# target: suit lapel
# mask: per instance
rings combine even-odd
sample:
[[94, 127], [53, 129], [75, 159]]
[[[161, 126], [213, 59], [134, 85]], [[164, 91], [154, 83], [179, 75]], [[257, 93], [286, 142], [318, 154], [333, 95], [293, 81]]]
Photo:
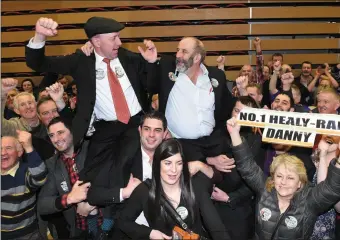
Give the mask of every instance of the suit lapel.
[[[216, 106], [217, 101], [218, 103], [218, 99], [220, 99], [221, 95], [221, 90], [220, 92], [221, 87], [219, 86], [220, 84], [216, 87], [212, 86], [214, 92], [215, 100], [215, 108]], [[213, 76], [211, 74], [211, 70], [210, 72], [208, 66], [207, 69], [209, 72], [208, 76], [210, 80], [211, 83]], [[217, 80], [216, 78], [215, 80]]]
[[141, 149], [140, 147], [136, 154], [137, 166], [136, 177], [142, 181], [143, 181], [143, 162]]
[[65, 165], [62, 160], [60, 154], [59, 156], [56, 160], [56, 177], [61, 179], [60, 180], [56, 182], [59, 182], [60, 184], [60, 186], [63, 191], [63, 192], [67, 193], [71, 191], [72, 187], [67, 170], [66, 169]]

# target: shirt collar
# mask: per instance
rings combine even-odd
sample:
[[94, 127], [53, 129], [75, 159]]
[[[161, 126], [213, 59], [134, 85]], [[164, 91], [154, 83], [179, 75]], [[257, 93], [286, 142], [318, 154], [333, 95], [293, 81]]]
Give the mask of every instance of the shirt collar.
[[100, 56], [94, 49], [95, 58], [96, 60], [96, 64], [104, 63], [103, 62], [104, 57]]
[[73, 153], [72, 157], [67, 157], [63, 154], [61, 154], [61, 158], [64, 162], [65, 161], [69, 159], [75, 159], [75, 158], [77, 154], [78, 153]]
[[150, 157], [149, 156], [145, 151], [141, 145], [141, 147], [142, 156], [143, 162], [145, 160], [149, 160], [147, 162], [151, 163], [150, 162]]
[[209, 72], [204, 64], [201, 63], [200, 68], [202, 69], [203, 73], [203, 75], [208, 75], [209, 73]]
[[11, 168], [11, 169], [6, 172], [1, 172], [1, 176], [8, 175], [12, 175], [10, 176], [15, 177], [16, 171], [18, 170], [19, 166], [19, 162], [17, 162], [17, 164]]

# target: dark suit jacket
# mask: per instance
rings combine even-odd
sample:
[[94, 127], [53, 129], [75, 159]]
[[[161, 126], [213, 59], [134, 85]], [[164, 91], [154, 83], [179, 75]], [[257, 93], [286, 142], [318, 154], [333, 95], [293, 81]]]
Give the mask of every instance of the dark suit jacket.
[[[117, 184], [116, 177], [117, 179], [117, 174], [122, 174], [125, 176], [130, 176], [130, 174], [142, 181], [143, 181], [143, 174], [142, 155], [140, 143], [138, 147], [139, 148], [130, 150], [131, 155], [127, 157], [127, 162], [122, 169], [117, 169], [112, 161], [107, 161], [102, 169], [98, 175], [93, 182], [88, 192], [88, 202], [92, 205], [103, 206], [107, 206], [120, 203], [120, 189], [125, 187], [125, 186]], [[125, 182], [129, 181], [125, 178]]]
[[[73, 122], [73, 135], [75, 145], [78, 145], [84, 137], [88, 129], [95, 103], [96, 97], [96, 81], [95, 60], [95, 56], [93, 53], [89, 58], [79, 50], [72, 54], [64, 56], [54, 57], [49, 57], [45, 56], [45, 47], [38, 49], [32, 49], [26, 46], [25, 52], [26, 56], [26, 62], [27, 66], [38, 72], [50, 72], [59, 73], [67, 75], [71, 75], [76, 82], [78, 91], [77, 100], [77, 112]], [[138, 54], [134, 53], [122, 48], [120, 48], [118, 52], [118, 57], [126, 73], [138, 99], [143, 109], [147, 109], [146, 79], [146, 73], [150, 71], [154, 68], [154, 64], [149, 64]]]
[[[165, 113], [165, 110], [169, 95], [175, 82], [169, 79], [169, 74], [170, 72], [174, 73], [176, 69], [175, 57], [163, 55], [159, 62], [155, 73], [156, 77], [148, 78], [148, 88], [150, 92], [159, 94], [159, 111]], [[216, 126], [224, 126], [226, 121], [229, 117], [231, 113], [232, 109], [232, 95], [228, 90], [226, 86], [226, 78], [224, 72], [215, 67], [206, 66], [209, 73], [209, 79], [215, 78], [219, 83], [218, 87], [214, 87], [213, 90], [215, 94], [215, 116]]]
[[[47, 182], [45, 184], [42, 188], [38, 198], [38, 213], [42, 215], [46, 215], [51, 214], [62, 211], [67, 222], [70, 227], [71, 237], [76, 235], [76, 211], [74, 207], [71, 207], [64, 210], [61, 206], [61, 199], [62, 195], [69, 193], [72, 189], [72, 187], [68, 173], [66, 168], [64, 164], [61, 159], [60, 153], [56, 154], [45, 162], [48, 170]], [[80, 151], [75, 159], [77, 167], [79, 171], [83, 168], [88, 146], [88, 141], [85, 141]]]

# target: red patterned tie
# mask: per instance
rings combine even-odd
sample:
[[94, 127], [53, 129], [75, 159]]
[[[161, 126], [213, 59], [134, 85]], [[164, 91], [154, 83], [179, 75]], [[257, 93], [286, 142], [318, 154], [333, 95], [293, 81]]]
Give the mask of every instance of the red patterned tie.
[[118, 121], [119, 121], [126, 124], [128, 123], [130, 118], [130, 114], [128, 106], [121, 86], [120, 83], [115, 74], [112, 70], [110, 66], [110, 59], [104, 58], [103, 60], [107, 65], [107, 73], [111, 91], [112, 96]]

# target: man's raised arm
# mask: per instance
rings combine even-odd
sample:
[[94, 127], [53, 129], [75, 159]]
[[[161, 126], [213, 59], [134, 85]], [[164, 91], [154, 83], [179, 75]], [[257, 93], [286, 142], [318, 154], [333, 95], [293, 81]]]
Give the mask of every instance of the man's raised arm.
[[73, 70], [76, 66], [79, 58], [79, 54], [73, 54], [65, 56], [51, 57], [45, 56], [45, 42], [48, 37], [53, 37], [57, 35], [58, 31], [57, 32], [58, 23], [48, 18], [39, 18], [35, 26], [35, 33], [34, 37], [30, 39], [25, 49], [26, 62], [27, 66], [36, 71], [41, 72], [52, 72], [64, 74], [71, 74]]

